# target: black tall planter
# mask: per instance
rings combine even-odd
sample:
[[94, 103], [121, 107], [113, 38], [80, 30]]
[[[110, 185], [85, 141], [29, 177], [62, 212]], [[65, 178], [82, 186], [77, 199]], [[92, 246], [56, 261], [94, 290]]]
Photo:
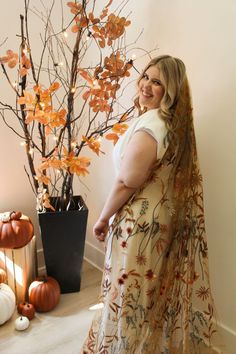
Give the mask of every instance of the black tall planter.
[[[38, 214], [44, 253], [47, 275], [54, 277], [59, 282], [61, 289], [61, 293], [66, 293], [75, 292], [80, 290], [81, 276], [81, 271], [84, 252], [85, 239], [88, 213], [88, 209], [81, 196], [75, 196], [73, 205], [80, 206], [66, 211], [61, 211], [41, 213]], [[51, 203], [55, 206], [56, 199], [52, 198]]]

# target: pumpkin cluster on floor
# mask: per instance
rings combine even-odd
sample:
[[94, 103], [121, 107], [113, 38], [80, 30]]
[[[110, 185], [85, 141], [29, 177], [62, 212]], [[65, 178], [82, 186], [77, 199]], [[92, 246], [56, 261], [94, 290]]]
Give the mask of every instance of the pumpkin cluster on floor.
[[[30, 321], [34, 318], [35, 312], [45, 312], [50, 311], [56, 307], [60, 299], [60, 287], [56, 279], [48, 276], [37, 277], [29, 284], [24, 301], [19, 301], [19, 299], [13, 288], [8, 285], [7, 269], [0, 268], [0, 326], [10, 320], [14, 313], [16, 308], [20, 316], [15, 321], [15, 329], [21, 331], [26, 329], [30, 326]], [[22, 217], [22, 212], [8, 212], [0, 214], [0, 249], [17, 249], [25, 246], [32, 238], [34, 234], [34, 228], [29, 218]]]

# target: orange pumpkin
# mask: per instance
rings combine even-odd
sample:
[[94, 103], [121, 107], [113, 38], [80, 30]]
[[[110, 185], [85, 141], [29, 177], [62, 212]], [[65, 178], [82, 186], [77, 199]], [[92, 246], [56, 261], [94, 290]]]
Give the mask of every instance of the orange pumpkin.
[[35, 282], [32, 282], [29, 288], [29, 302], [34, 305], [36, 311], [41, 312], [46, 312], [51, 310], [58, 304], [60, 297], [60, 287], [57, 281], [53, 278], [49, 276], [43, 276], [36, 278]]
[[0, 268], [0, 283], [5, 283], [7, 278], [7, 277], [6, 273], [4, 269]]
[[30, 320], [32, 320], [33, 319], [35, 314], [35, 310], [34, 305], [26, 302], [22, 302], [18, 304], [17, 309], [19, 314], [21, 314], [21, 315], [26, 317]]
[[29, 218], [25, 216], [22, 216], [22, 212], [14, 212], [10, 213], [5, 213], [0, 215], [9, 214], [9, 218], [4, 219], [3, 217], [0, 223], [0, 248], [10, 248], [10, 249], [23, 247], [30, 241], [34, 234], [34, 230], [33, 225]]

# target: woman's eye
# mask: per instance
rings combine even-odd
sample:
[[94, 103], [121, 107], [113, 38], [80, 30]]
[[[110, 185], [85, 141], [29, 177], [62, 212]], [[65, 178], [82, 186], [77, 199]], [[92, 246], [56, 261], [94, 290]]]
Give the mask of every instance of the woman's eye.
[[153, 81], [154, 85], [159, 86], [161, 85], [160, 81]]

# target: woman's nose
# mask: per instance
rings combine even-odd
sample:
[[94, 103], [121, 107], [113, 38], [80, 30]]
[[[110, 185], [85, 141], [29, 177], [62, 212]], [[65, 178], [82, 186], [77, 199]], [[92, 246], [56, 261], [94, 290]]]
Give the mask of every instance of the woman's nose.
[[151, 80], [146, 80], [144, 83], [144, 87], [148, 88], [151, 87]]

